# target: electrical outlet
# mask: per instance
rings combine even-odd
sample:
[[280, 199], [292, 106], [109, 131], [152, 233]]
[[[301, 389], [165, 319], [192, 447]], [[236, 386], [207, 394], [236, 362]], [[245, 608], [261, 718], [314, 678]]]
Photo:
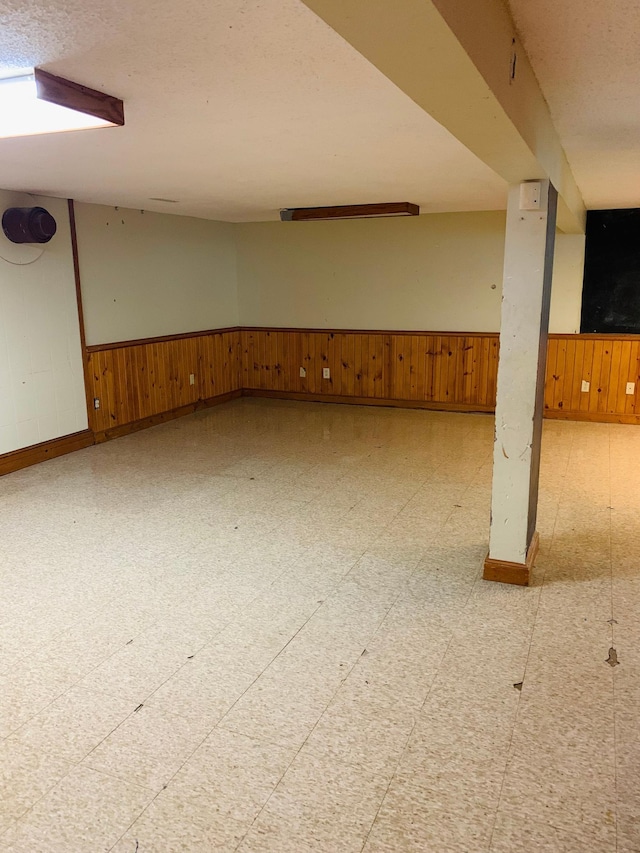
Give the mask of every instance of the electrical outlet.
[[323, 372], [323, 379], [330, 379], [330, 368], [323, 368], [322, 374]]
[[300, 369], [299, 374], [301, 378], [305, 378], [306, 376], [306, 370], [305, 368], [301, 366]]
[[584, 392], [588, 392], [590, 389], [590, 382], [585, 380], [582, 380], [581, 387], [581, 391]]
[[195, 383], [195, 376], [192, 372], [189, 377], [190, 385], [192, 385], [192, 387]]
[[95, 399], [94, 397], [94, 409], [96, 410], [100, 409], [100, 399], [96, 397]]
[[634, 395], [635, 393], [635, 383], [633, 382], [627, 382], [626, 385], [626, 394], [629, 395]]

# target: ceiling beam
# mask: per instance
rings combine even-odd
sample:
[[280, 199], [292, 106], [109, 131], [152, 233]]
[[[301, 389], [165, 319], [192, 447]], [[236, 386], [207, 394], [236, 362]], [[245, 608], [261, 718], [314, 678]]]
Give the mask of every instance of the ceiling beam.
[[549, 178], [559, 192], [558, 226], [566, 232], [583, 233], [586, 215], [583, 200], [571, 171], [544, 98], [503, 0], [399, 0], [395, 4], [385, 0], [302, 0], [306, 5], [327, 23], [404, 92], [493, 170], [510, 183]]

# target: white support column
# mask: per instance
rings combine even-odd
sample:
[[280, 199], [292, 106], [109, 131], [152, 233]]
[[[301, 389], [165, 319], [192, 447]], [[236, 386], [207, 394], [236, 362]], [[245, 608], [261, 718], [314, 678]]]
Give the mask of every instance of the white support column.
[[484, 579], [527, 585], [537, 550], [536, 519], [548, 326], [557, 206], [557, 192], [549, 180], [510, 185], [507, 211], [496, 413], [489, 556], [485, 560]]

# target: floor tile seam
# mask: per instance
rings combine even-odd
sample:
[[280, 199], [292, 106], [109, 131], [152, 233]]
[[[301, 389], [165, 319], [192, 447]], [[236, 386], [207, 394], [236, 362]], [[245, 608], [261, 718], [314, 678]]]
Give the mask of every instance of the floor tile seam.
[[[82, 683], [85, 679], [97, 672], [98, 669], [105, 664], [122, 651], [123, 646], [120, 646], [115, 652], [88, 671], [70, 686], [65, 693]], [[169, 680], [188, 663], [190, 658], [187, 656], [183, 662], [177, 665], [175, 669], [169, 674], [165, 680], [151, 691], [151, 693], [145, 695], [142, 704], [162, 686]], [[114, 693], [104, 691], [99, 688], [95, 688], [95, 692], [118, 698], [118, 696]], [[194, 655], [203, 650], [211, 640], [208, 640], [195, 650]], [[138, 637], [158, 624], [159, 623], [153, 623], [138, 634]], [[133, 641], [128, 641], [125, 646], [129, 645]]]
[[551, 554], [553, 549], [553, 545], [555, 538], [558, 519], [562, 502], [567, 490], [567, 485], [569, 481], [568, 473], [570, 465], [571, 457], [573, 451], [575, 440], [575, 434], [571, 434], [571, 438], [568, 449], [564, 469], [564, 473], [561, 479], [562, 486], [559, 493], [556, 508], [549, 552]]
[[273, 657], [269, 661], [227, 710], [223, 716], [217, 721], [216, 726], [223, 724], [225, 719], [233, 710], [238, 703], [253, 686], [288, 647], [306, 626], [313, 617], [321, 608], [326, 601], [321, 602], [308, 617], [297, 629], [287, 641]]
[[[421, 562], [421, 558], [416, 560], [414, 559], [414, 565], [406, 579], [401, 584], [399, 589], [374, 632], [369, 639], [368, 643], [376, 636], [385, 620], [400, 598], [406, 587], [417, 571]], [[342, 585], [349, 579], [354, 580], [350, 577], [356, 568], [371, 549], [367, 548], [350, 568], [348, 572], [340, 579], [333, 592], [337, 592]], [[385, 562], [384, 558], [378, 558]], [[324, 601], [329, 600], [330, 596]], [[373, 546], [376, 546], [374, 541]], [[374, 553], [373, 557], [376, 558]]]
[[12, 730], [0, 740], [5, 740], [19, 732], [23, 727], [32, 722], [34, 718], [48, 709], [57, 701], [65, 695], [71, 690], [79, 685], [90, 673], [90, 672], [81, 676], [76, 680], [71, 683], [61, 691], [55, 694], [52, 699], [36, 711], [16, 728]]
[[[576, 830], [571, 828], [567, 825], [560, 825], [552, 816], [548, 817], [541, 815], [533, 815], [524, 808], [511, 808], [507, 806], [501, 806], [499, 810], [499, 815], [506, 816], [511, 816], [521, 821], [527, 817], [531, 818], [533, 823], [540, 826], [548, 827], [566, 836], [570, 836], [576, 839]], [[585, 835], [595, 835], [596, 832], [603, 824], [595, 818], [588, 823], [581, 819], [579, 832], [582, 838], [586, 841]]]
[[[32, 811], [35, 806], [49, 794], [71, 773], [80, 765], [64, 759], [70, 766], [56, 782], [33, 801], [18, 818], [13, 819], [4, 829], [0, 830], [0, 841], [7, 832], [21, 821]], [[46, 755], [52, 756], [48, 753], [43, 753]]]
[[[263, 591], [256, 592], [255, 595], [243, 604], [239, 606], [239, 615], [236, 617], [232, 617], [226, 622], [194, 652], [194, 657], [205, 649], [229, 627], [233, 623], [237, 623], [250, 607], [263, 597], [265, 592], [270, 589], [286, 574], [294, 567], [295, 563], [286, 568], [277, 576], [273, 580], [269, 586]], [[161, 684], [150, 694], [146, 697], [145, 701], [149, 698], [188, 663], [191, 658], [187, 658], [173, 674]], [[139, 636], [155, 627], [161, 628], [164, 623], [162, 618], [159, 618], [140, 633]], [[314, 546], [308, 546], [301, 556], [304, 557]]]
[[[520, 710], [522, 696], [521, 691], [517, 698], [517, 702], [513, 718], [507, 753], [507, 759], [502, 777], [492, 829], [489, 841], [489, 851], [491, 848], [497, 823], [497, 817], [502, 803], [504, 788], [507, 776], [512, 759], [512, 755], [513, 743]], [[535, 610], [523, 669], [522, 682], [526, 681], [526, 675], [529, 662], [535, 633], [538, 622], [541, 595], [544, 584], [545, 576], [543, 573], [542, 583], [537, 598]]]
[[[612, 505], [613, 496], [612, 487], [612, 470], [611, 425], [608, 429], [608, 459], [609, 475], [608, 479], [609, 489], [609, 549], [611, 614], [610, 618], [611, 638], [611, 648], [615, 649], [616, 643], [615, 625], [617, 624], [615, 619], [614, 586], [614, 573], [612, 547], [612, 532], [613, 528]], [[615, 848], [617, 852], [619, 845], [618, 808], [618, 750], [615, 675], [614, 674], [612, 681], [613, 727], [614, 776], [615, 812], [614, 810]]]
[[[385, 522], [380, 524], [380, 530], [383, 531], [387, 529], [397, 518], [410, 502], [413, 498], [408, 498], [396, 511], [389, 514]], [[364, 497], [347, 513], [347, 516], [354, 510], [364, 501], [368, 499]]]
[[[174, 772], [164, 784], [162, 788], [160, 789], [137, 815], [132, 822], [128, 825], [109, 850], [113, 850], [116, 846], [133, 826], [142, 816], [157, 798], [168, 786], [171, 782], [190, 760], [197, 751], [205, 742], [211, 734], [218, 726], [231, 709], [229, 709], [226, 713], [215, 725], [208, 729], [202, 738]], [[261, 672], [234, 703], [234, 706], [249, 688], [259, 679], [263, 672]], [[94, 751], [92, 750], [89, 755]]]
[[[83, 616], [75, 620], [69, 625], [62, 629], [26, 655], [16, 660], [10, 667], [10, 669], [29, 660], [48, 646], [61, 638], [64, 634], [73, 629], [86, 620], [86, 613]], [[94, 615], [117, 600], [119, 596], [114, 596], [113, 598], [109, 598], [105, 604], [99, 607], [95, 611], [91, 611]], [[7, 674], [3, 672], [2, 674]]]
[[[408, 745], [413, 735], [417, 725], [417, 719], [408, 733], [404, 746], [400, 754], [380, 802], [360, 849], [360, 853], [364, 850], [392, 785], [397, 776], [400, 767], [405, 756]], [[482, 580], [479, 574], [475, 581], [471, 583], [465, 603], [455, 624], [451, 626], [450, 635], [438, 666], [434, 672], [430, 685], [424, 700], [420, 707], [419, 711], [423, 710], [428, 701], [438, 676], [441, 670], [454, 638], [455, 629], [462, 618], [466, 606], [470, 600], [474, 589], [477, 583]]]
[[[234, 849], [236, 852], [240, 848], [249, 833], [256, 824], [290, 768], [307, 743], [326, 713], [328, 709], [333, 702], [338, 692], [356, 667], [362, 655], [360, 654], [354, 661], [352, 665], [341, 680], [329, 699], [319, 717], [311, 728], [274, 787], [252, 822]], [[381, 626], [399, 597], [399, 594], [384, 614], [375, 630], [366, 642], [369, 643], [379, 630]]]
[[[70, 774], [79, 769], [87, 769], [94, 773], [106, 776], [121, 783], [125, 781], [121, 778], [107, 771], [102, 770], [98, 770], [88, 765], [83, 766], [81, 762], [69, 762], [71, 765], [67, 771], [58, 779], [56, 783], [49, 788], [42, 794], [16, 819], [0, 832], [0, 841], [7, 832], [26, 818], [40, 802], [53, 792]], [[127, 781], [126, 784], [133, 785], [140, 790], [148, 791], [150, 795], [154, 793], [154, 789], [132, 782]], [[62, 760], [68, 761], [67, 758]]]
[[[88, 759], [104, 742], [137, 713], [154, 694], [189, 663], [189, 657], [184, 662], [179, 665], [161, 684], [156, 687], [128, 714], [85, 755], [76, 765], [80, 765]], [[174, 716], [183, 716], [177, 714]], [[170, 710], [168, 713], [173, 714]], [[112, 694], [104, 694], [111, 696]], [[211, 733], [209, 731], [206, 736]], [[202, 650], [203, 646], [198, 651]]]

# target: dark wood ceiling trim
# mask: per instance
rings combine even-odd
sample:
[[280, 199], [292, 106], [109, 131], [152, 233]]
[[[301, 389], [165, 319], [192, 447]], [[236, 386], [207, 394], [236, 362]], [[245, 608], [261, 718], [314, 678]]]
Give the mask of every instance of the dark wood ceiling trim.
[[54, 75], [36, 67], [34, 72], [39, 100], [43, 100], [99, 118], [119, 126], [124, 125], [124, 109], [122, 100], [85, 86]]
[[293, 208], [282, 211], [281, 218], [286, 221], [300, 221], [330, 219], [359, 218], [394, 216], [415, 216], [419, 215], [420, 210], [418, 205], [407, 202], [388, 203], [302, 208]]

